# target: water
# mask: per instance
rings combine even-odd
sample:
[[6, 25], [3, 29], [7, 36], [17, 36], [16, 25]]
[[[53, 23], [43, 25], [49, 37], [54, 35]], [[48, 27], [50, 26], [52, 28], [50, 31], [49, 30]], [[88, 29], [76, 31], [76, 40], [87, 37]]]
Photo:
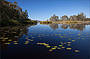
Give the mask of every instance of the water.
[[31, 26], [17, 27], [7, 27], [0, 29], [0, 37], [2, 38], [0, 38], [1, 54], [1, 58], [4, 59], [90, 59], [90, 25], [84, 24], [41, 24], [37, 23], [39, 24]]

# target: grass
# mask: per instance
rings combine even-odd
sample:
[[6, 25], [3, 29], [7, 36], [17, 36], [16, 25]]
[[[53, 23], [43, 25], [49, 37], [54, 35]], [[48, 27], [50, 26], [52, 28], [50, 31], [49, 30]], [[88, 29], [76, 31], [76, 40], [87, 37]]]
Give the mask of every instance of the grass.
[[40, 21], [40, 24], [51, 24], [53, 22], [51, 21]]
[[56, 21], [51, 23], [62, 24], [78, 24], [85, 23], [89, 23], [90, 21], [73, 21], [67, 20], [69, 21]]

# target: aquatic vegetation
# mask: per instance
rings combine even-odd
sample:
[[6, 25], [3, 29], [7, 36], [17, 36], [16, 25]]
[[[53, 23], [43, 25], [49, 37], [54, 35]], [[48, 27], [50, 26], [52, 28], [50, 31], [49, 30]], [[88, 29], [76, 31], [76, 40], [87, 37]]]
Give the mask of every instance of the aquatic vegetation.
[[42, 36], [37, 36], [40, 37]]
[[67, 43], [65, 42], [61, 42], [60, 41], [61, 45], [65, 45]]
[[39, 45], [43, 45], [48, 48], [52, 47], [48, 45], [50, 44], [42, 43], [36, 43]]
[[67, 46], [71, 46], [71, 44], [67, 44]]
[[55, 48], [50, 48], [53, 50], [57, 49], [54, 47]]
[[80, 38], [84, 40], [86, 38]]
[[28, 44], [29, 42], [30, 41], [25, 41], [24, 45], [25, 44]]
[[72, 38], [68, 38], [68, 40], [72, 40]]
[[9, 42], [3, 44], [7, 44], [7, 45], [11, 43]]
[[60, 47], [64, 49], [65, 47], [64, 46]]
[[47, 46], [45, 47], [50, 48], [52, 46]]
[[49, 49], [50, 53], [51, 52], [57, 48], [57, 46], [52, 47], [54, 48]]
[[48, 50], [51, 52], [54, 50], [52, 49]]
[[31, 39], [30, 41], [35, 41]]
[[74, 52], [81, 52], [78, 50], [74, 50]]
[[31, 37], [34, 38], [36, 37]]
[[[81, 32], [82, 33], [77, 34], [77, 32], [75, 32], [63, 29], [64, 30], [56, 29], [58, 30], [50, 30], [51, 28], [50, 29], [46, 29], [42, 30], [44, 28], [42, 27], [35, 28], [35, 27], [39, 26], [38, 25], [34, 27], [33, 25], [31, 29], [29, 27], [29, 31], [31, 31], [27, 33], [27, 32], [23, 34], [25, 35], [20, 36], [18, 35], [22, 35], [18, 33], [18, 32], [22, 33], [20, 31], [22, 30], [18, 31], [13, 30], [12, 33], [8, 33], [12, 35], [7, 35], [7, 32], [11, 32], [10, 31], [6, 31], [6, 34], [5, 32], [0, 38], [1, 43], [0, 41], [0, 43], [5, 44], [7, 46], [11, 46], [12, 48], [12, 44], [14, 46], [18, 46], [19, 44], [23, 46], [23, 44], [26, 48], [28, 44], [28, 47], [32, 47], [33, 50], [33, 47], [41, 47], [39, 48], [43, 50], [42, 51], [48, 50], [50, 52], [58, 54], [60, 51], [62, 54], [63, 50], [64, 52], [68, 52], [70, 55], [71, 53], [70, 52], [75, 53], [79, 54], [77, 53], [80, 52], [80, 48], [79, 50], [77, 45], [79, 44], [75, 45], [74, 44], [79, 42], [79, 39], [81, 42], [81, 39], [86, 40], [90, 38], [89, 35], [90, 34], [85, 34]], [[17, 30], [19, 30], [18, 28]], [[60, 30], [60, 32], [58, 31]], [[40, 30], [37, 30], [38, 29]]]
[[72, 40], [72, 42], [75, 42], [75, 40]]
[[64, 45], [59, 45], [60, 47]]
[[67, 42], [67, 44], [71, 44], [71, 42]]
[[28, 37], [24, 38], [27, 39], [28, 39]]
[[54, 34], [57, 36], [59, 34]]
[[16, 43], [17, 42], [19, 41], [12, 41]]
[[66, 48], [67, 50], [71, 50], [73, 48]]
[[17, 43], [12, 43], [15, 44], [19, 44]]
[[[84, 16], [82, 13], [80, 16], [80, 14], [72, 16], [69, 18], [66, 16], [60, 17], [63, 18], [59, 20], [57, 16], [55, 16], [55, 15], [50, 18], [51, 21], [35, 21], [30, 19], [28, 19], [27, 10], [24, 12], [17, 4], [16, 7], [19, 7], [17, 8], [13, 8], [15, 7], [15, 4], [8, 2], [6, 0], [2, 0], [7, 2], [1, 2], [0, 0], [0, 10], [1, 10], [3, 14], [0, 14], [1, 15], [0, 20], [0, 26], [3, 25], [7, 25], [7, 27], [0, 27], [0, 45], [4, 53], [2, 53], [4, 58], [8, 57], [7, 59], [9, 58], [8, 56], [9, 56], [13, 59], [15, 57], [17, 59], [21, 59], [25, 57], [27, 59], [36, 59], [31, 57], [37, 57], [35, 58], [37, 59], [68, 59], [73, 59], [75, 56], [75, 59], [77, 59], [84, 58], [82, 59], [89, 58], [86, 56], [90, 56], [87, 54], [89, 54], [87, 50], [88, 50], [89, 45], [90, 33], [90, 26], [86, 26], [89, 25], [90, 25], [90, 24], [86, 24], [82, 16]], [[77, 20], [80, 18], [81, 22], [80, 21], [73, 21], [72, 20], [77, 18], [78, 16], [78, 19]], [[35, 24], [35, 25], [36, 26], [29, 25], [25, 25], [27, 24]], [[60, 1], [58, 1], [50, 1], [56, 3]], [[16, 55], [16, 54], [21, 57], [19, 58], [17, 58]], [[3, 3], [6, 4], [7, 4], [7, 6], [5, 5], [4, 7]], [[68, 21], [64, 21], [65, 17], [67, 20]], [[57, 23], [64, 23], [62, 24], [55, 24]], [[37, 22], [40, 22], [37, 25], [36, 24]], [[82, 23], [83, 21], [83, 24], [78, 24], [80, 23]], [[44, 2], [40, 3], [43, 4], [43, 3]], [[85, 58], [82, 57], [85, 56]], [[66, 3], [65, 5], [67, 5]], [[85, 20], [87, 20], [86, 18]], [[4, 21], [5, 19], [5, 23]], [[7, 53], [8, 55], [7, 57]], [[29, 57], [31, 58], [27, 58]], [[36, 3], [37, 5], [37, 2]], [[11, 54], [13, 55], [10, 55]], [[68, 57], [70, 58], [67, 58]]]
[[10, 38], [8, 41], [12, 41]]
[[78, 34], [79, 37], [81, 34]]
[[62, 49], [58, 47], [57, 49], [61, 50], [59, 49]]
[[54, 46], [54, 48], [57, 48], [57, 46]]
[[65, 36], [60, 36], [62, 38]]

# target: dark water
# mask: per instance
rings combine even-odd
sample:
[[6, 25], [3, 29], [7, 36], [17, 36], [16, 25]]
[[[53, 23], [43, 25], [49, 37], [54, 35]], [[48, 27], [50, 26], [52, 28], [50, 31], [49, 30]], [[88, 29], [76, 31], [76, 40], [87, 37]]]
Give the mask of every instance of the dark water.
[[0, 28], [0, 45], [1, 51], [0, 49], [1, 54], [0, 55], [1, 55], [1, 59], [90, 59], [90, 25], [88, 24], [68, 24], [70, 25], [64, 24], [46, 24], [48, 25], [42, 24], [38, 24], [36, 25], [31, 26], [17, 27], [10, 27]]

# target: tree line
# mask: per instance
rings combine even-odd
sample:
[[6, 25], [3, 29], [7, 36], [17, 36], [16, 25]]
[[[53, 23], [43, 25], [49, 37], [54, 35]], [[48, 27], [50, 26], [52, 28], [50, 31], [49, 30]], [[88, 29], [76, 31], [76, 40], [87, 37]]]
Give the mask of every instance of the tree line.
[[52, 21], [59, 21], [60, 20], [69, 21], [67, 20], [72, 21], [90, 21], [90, 18], [85, 18], [87, 17], [83, 14], [85, 13], [79, 13], [81, 14], [71, 16], [69, 17], [66, 15], [62, 16], [59, 20], [59, 16], [56, 16], [54, 13], [53, 17], [52, 15], [49, 20]]
[[[22, 8], [18, 6], [18, 3], [16, 2], [12, 3], [5, 0], [0, 0], [0, 25], [15, 25], [19, 24], [17, 25], [24, 24], [32, 22], [31, 19], [28, 19], [28, 14], [27, 10], [23, 11], [22, 12]], [[34, 22], [34, 21], [33, 20], [33, 22]]]

